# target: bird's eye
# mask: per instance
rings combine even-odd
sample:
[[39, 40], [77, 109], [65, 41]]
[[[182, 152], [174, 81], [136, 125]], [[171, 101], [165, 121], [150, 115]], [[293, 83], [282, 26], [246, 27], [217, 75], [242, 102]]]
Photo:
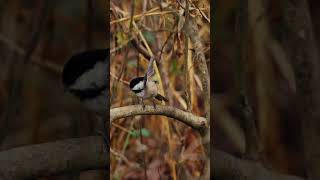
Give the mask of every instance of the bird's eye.
[[152, 81], [157, 84], [158, 84], [158, 81], [156, 80]]

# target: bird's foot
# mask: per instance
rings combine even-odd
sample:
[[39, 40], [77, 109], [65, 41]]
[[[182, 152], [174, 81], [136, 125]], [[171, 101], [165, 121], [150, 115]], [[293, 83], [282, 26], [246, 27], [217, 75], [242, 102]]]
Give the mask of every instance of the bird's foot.
[[140, 104], [142, 105], [142, 109], [145, 110], [145, 105], [142, 98], [141, 100], [140, 98]]

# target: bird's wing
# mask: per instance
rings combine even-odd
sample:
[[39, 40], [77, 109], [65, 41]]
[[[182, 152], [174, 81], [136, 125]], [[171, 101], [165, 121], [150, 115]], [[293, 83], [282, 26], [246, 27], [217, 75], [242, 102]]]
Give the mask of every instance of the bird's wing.
[[152, 77], [154, 73], [153, 63], [154, 61], [154, 57], [151, 57], [148, 65], [147, 70], [144, 77], [144, 87], [146, 87], [146, 83], [149, 77], [150, 79], [151, 75]]

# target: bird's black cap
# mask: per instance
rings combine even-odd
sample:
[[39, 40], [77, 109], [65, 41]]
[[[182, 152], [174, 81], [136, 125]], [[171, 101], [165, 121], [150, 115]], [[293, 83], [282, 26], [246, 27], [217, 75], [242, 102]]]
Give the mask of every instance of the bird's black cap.
[[138, 77], [133, 79], [130, 81], [130, 82], [129, 86], [131, 90], [137, 93], [142, 91], [142, 89], [140, 90], [132, 90], [136, 84], [137, 85], [139, 82], [143, 81], [144, 77]]
[[67, 62], [64, 66], [62, 74], [62, 80], [65, 87], [67, 87], [73, 84], [77, 79], [80, 76], [87, 71], [94, 67], [95, 64], [100, 61], [107, 61], [109, 58], [109, 49], [93, 49], [95, 50], [90, 50], [73, 55]]

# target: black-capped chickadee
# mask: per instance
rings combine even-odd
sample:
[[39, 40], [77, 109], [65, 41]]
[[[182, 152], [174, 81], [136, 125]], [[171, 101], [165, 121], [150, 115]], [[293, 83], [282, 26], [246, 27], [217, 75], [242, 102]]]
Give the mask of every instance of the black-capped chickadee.
[[149, 62], [147, 70], [144, 77], [138, 77], [131, 80], [129, 86], [132, 91], [138, 96], [141, 104], [142, 104], [143, 108], [145, 108], [145, 106], [143, 102], [146, 99], [152, 99], [153, 105], [155, 109], [156, 107], [156, 103], [155, 105], [154, 99], [156, 99], [160, 101], [163, 101], [168, 102], [168, 100], [164, 97], [158, 93], [157, 81], [151, 79], [151, 78], [154, 73], [153, 65], [154, 59], [154, 57], [152, 57]]
[[108, 65], [109, 49], [97, 49], [83, 52], [73, 55], [65, 65], [63, 69], [62, 77], [63, 83], [65, 90], [71, 93], [81, 100], [82, 103], [90, 110], [99, 114], [103, 114], [106, 113], [108, 104], [107, 97], [107, 88], [108, 82], [107, 78], [108, 72]]
[[106, 122], [107, 109], [109, 105], [108, 92], [108, 85], [109, 81], [108, 79], [109, 53], [109, 49], [96, 49], [94, 50], [90, 50], [73, 55], [67, 62], [64, 66], [62, 74], [62, 80], [65, 90], [69, 92], [78, 98], [88, 109], [97, 114], [99, 119], [103, 119], [104, 126], [103, 131], [104, 140], [105, 144], [105, 147], [108, 151], [108, 131], [105, 126]]

